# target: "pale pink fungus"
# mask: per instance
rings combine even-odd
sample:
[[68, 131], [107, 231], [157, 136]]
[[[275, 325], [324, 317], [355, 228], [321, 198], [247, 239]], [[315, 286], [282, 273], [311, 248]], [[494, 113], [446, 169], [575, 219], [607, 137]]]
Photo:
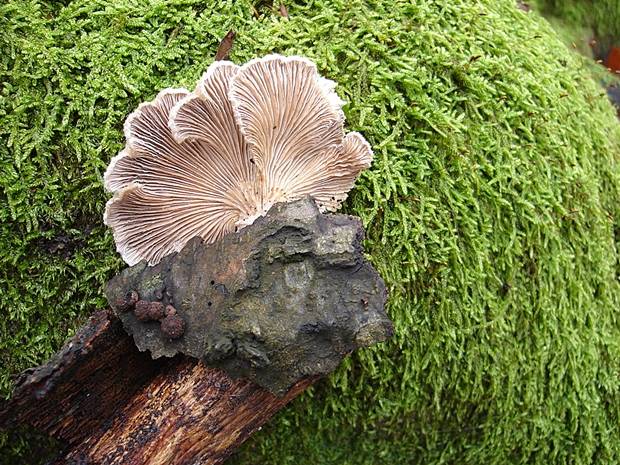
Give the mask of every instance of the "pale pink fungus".
[[107, 204], [103, 221], [112, 228], [118, 251], [130, 266], [144, 259], [151, 265], [159, 262], [162, 257], [180, 250], [192, 237], [199, 236], [210, 243], [251, 223], [277, 202], [290, 201], [309, 195], [314, 198], [321, 211], [334, 211], [339, 207], [361, 171], [369, 166], [372, 160], [372, 148], [358, 132], [344, 133], [342, 102], [335, 92], [333, 82], [319, 76], [314, 64], [306, 58], [269, 55], [240, 66], [221, 60], [212, 64], [191, 93], [183, 89], [165, 89], [151, 102], [143, 104], [127, 118], [125, 125], [126, 146], [111, 162], [104, 176], [105, 187], [115, 195]]

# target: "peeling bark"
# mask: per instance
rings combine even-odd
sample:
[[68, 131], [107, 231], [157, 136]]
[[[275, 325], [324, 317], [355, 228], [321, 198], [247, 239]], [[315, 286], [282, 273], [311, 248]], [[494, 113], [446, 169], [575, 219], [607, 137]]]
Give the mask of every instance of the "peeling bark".
[[[183, 354], [204, 360], [207, 365], [223, 369], [234, 378], [248, 378], [280, 396], [304, 377], [329, 374], [354, 350], [386, 340], [393, 333], [392, 324], [384, 310], [387, 294], [384, 282], [363, 254], [362, 243], [364, 232], [359, 218], [338, 214], [321, 214], [311, 197], [292, 202], [276, 204], [262, 217], [236, 234], [231, 234], [212, 244], [206, 244], [198, 237], [190, 240], [180, 252], [165, 257], [156, 265], [148, 266], [143, 262], [126, 269], [110, 281], [106, 290], [108, 300], [140, 349], [149, 351], [154, 358]], [[169, 318], [148, 317], [150, 305], [174, 309], [174, 318], [183, 323], [183, 328], [171, 337]], [[140, 297], [132, 312], [128, 310], [127, 299], [133, 292]]]

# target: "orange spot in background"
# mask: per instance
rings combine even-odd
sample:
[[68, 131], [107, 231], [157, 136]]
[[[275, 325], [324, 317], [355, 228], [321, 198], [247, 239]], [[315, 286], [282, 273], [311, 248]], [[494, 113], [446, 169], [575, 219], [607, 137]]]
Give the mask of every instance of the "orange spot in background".
[[608, 55], [606, 60], [605, 65], [609, 68], [614, 72], [620, 71], [620, 47], [612, 47]]

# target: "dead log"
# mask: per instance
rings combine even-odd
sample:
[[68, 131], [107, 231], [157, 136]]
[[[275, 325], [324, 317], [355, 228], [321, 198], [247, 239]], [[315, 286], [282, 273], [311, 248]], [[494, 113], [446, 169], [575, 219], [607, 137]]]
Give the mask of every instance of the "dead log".
[[29, 425], [66, 443], [65, 451], [56, 458], [53, 464], [167, 464], [176, 465], [194, 463], [219, 464], [237, 447], [281, 408], [314, 382], [315, 378], [304, 379], [291, 388], [285, 396], [279, 397], [247, 380], [233, 380], [223, 371], [207, 367], [196, 359], [180, 356], [170, 359], [152, 360], [148, 353], [139, 352], [112, 312], [100, 311], [94, 315], [52, 360], [38, 368], [26, 371], [18, 381], [13, 398], [0, 412], [0, 427], [4, 429], [21, 425]]
[[0, 427], [4, 428], [27, 424], [67, 442], [78, 442], [84, 439], [84, 435], [98, 427], [101, 420], [124, 405], [141, 386], [151, 380], [167, 361], [153, 361], [148, 354], [139, 352], [123, 330], [121, 324], [111, 312], [99, 311], [93, 315], [71, 340], [46, 364], [26, 371], [18, 378], [12, 399], [0, 412]]
[[[383, 340], [391, 335], [392, 325], [383, 310], [386, 296], [384, 283], [361, 254], [362, 226], [357, 219], [341, 215], [322, 215], [310, 199], [274, 206], [268, 215], [242, 231], [209, 246], [192, 239], [180, 253], [169, 256], [153, 267], [142, 264], [129, 268], [109, 283], [107, 294], [116, 311], [98, 311], [48, 364], [22, 374], [11, 401], [0, 409], [0, 429], [27, 424], [65, 442], [66, 448], [53, 463], [102, 465], [219, 464], [280, 409], [320, 377], [332, 371], [344, 357], [357, 348]], [[182, 323], [182, 331], [173, 334], [164, 324], [171, 316]]]

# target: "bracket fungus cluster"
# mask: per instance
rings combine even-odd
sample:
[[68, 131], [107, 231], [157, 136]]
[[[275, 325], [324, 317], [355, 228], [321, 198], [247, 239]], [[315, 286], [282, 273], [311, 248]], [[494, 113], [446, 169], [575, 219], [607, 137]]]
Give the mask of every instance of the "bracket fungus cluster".
[[239, 230], [265, 214], [275, 203], [292, 201], [311, 195], [321, 211], [334, 211], [339, 207], [361, 171], [369, 166], [372, 160], [372, 148], [358, 132], [344, 133], [343, 102], [334, 91], [335, 83], [320, 76], [314, 64], [306, 58], [270, 55], [239, 66], [225, 60], [212, 63], [192, 93], [183, 89], [165, 89], [151, 102], [141, 104], [125, 123], [126, 146], [111, 162], [105, 174], [105, 187], [115, 195], [107, 204], [104, 221], [113, 231], [118, 250], [129, 266], [144, 260], [150, 265], [158, 263], [164, 256], [180, 251], [191, 238], [198, 236], [210, 244], [226, 234]]

